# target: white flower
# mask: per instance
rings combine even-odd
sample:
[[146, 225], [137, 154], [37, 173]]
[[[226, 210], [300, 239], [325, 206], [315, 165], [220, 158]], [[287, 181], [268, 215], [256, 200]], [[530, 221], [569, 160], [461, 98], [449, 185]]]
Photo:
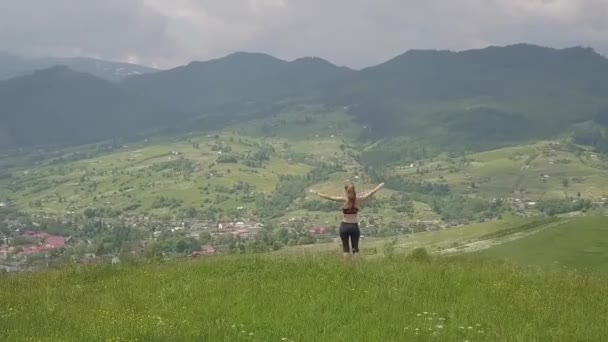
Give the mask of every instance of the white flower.
[[441, 317], [439, 318], [438, 319], [438, 320], [443, 321], [445, 321], [445, 318]]
[[280, 340], [285, 341], [288, 339], [285, 337]]
[[443, 325], [437, 325], [436, 328], [441, 329], [443, 329]]
[[418, 313], [417, 316], [422, 316], [422, 314]]
[[427, 312], [423, 312], [424, 315], [427, 315], [429, 313]]
[[467, 329], [471, 330], [472, 329], [474, 328], [471, 326], [470, 325]]

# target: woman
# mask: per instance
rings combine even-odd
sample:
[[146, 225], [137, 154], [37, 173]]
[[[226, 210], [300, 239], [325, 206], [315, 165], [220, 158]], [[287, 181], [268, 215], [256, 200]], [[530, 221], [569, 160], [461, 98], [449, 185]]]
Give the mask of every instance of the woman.
[[342, 209], [343, 215], [339, 231], [342, 242], [343, 250], [343, 256], [347, 258], [350, 254], [351, 248], [349, 248], [349, 238], [352, 248], [352, 253], [354, 258], [358, 258], [360, 232], [357, 215], [358, 211], [358, 202], [368, 199], [381, 189], [385, 185], [382, 183], [372, 190], [361, 196], [357, 196], [354, 184], [348, 182], [345, 186], [345, 196], [330, 196], [315, 191], [311, 189], [310, 192], [322, 198], [334, 201], [343, 201], [344, 203]]

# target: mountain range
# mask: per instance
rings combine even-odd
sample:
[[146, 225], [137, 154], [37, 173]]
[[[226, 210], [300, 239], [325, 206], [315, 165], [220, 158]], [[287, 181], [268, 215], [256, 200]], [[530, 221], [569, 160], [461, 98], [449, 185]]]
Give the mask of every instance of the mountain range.
[[[374, 140], [394, 136], [408, 136], [438, 144], [480, 147], [562, 135], [585, 123], [592, 122], [608, 108], [608, 60], [591, 49], [579, 47], [555, 49], [526, 44], [519, 44], [458, 52], [435, 50], [411, 50], [384, 63], [360, 70], [337, 66], [320, 58], [309, 57], [287, 62], [265, 54], [239, 52], [221, 58], [160, 71], [132, 68], [121, 70], [121, 77], [104, 77], [85, 59], [71, 59], [67, 67], [56, 67], [0, 82], [0, 146], [19, 146], [52, 143], [75, 143], [102, 139], [180, 124], [192, 129], [188, 122], [201, 117], [203, 127], [212, 123], [217, 127], [234, 120], [248, 120], [286, 109], [296, 104], [322, 104], [329, 110], [346, 108], [348, 113], [364, 127], [361, 138]], [[3, 56], [0, 65], [17, 65], [14, 58]]]
[[60, 58], [50, 57], [31, 59], [24, 58], [7, 53], [0, 52], [0, 80], [5, 80], [16, 77], [30, 74], [36, 70], [44, 69], [56, 66], [66, 66], [75, 71], [84, 72], [108, 81], [115, 82], [119, 82], [129, 76], [143, 74], [158, 71], [158, 70], [144, 66], [126, 63], [107, 61], [97, 59], [80, 57], [68, 58]]

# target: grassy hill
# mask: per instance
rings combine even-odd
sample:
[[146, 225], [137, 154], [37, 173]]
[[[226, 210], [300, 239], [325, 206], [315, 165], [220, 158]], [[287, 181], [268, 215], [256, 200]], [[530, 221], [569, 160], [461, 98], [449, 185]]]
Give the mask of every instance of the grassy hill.
[[608, 185], [604, 180], [608, 175], [608, 163], [601, 155], [580, 147], [564, 143], [546, 141], [530, 144], [498, 149], [485, 152], [450, 157], [446, 155], [424, 161], [401, 164], [391, 168], [387, 174], [408, 179], [447, 184], [455, 191], [491, 198], [496, 197], [514, 197], [536, 201], [540, 199], [577, 197], [579, 193], [584, 197], [598, 200], [608, 195]]
[[[101, 144], [66, 149], [50, 154], [7, 154], [0, 157], [0, 163], [7, 171], [0, 181], [0, 198], [11, 198], [21, 210], [62, 215], [72, 211], [78, 213], [90, 207], [107, 208], [127, 213], [145, 213], [159, 216], [176, 215], [192, 209], [201, 211], [218, 210], [231, 215], [237, 207], [244, 207], [248, 217], [260, 209], [260, 199], [276, 193], [281, 177], [286, 175], [306, 178], [321, 163], [337, 163], [343, 169], [324, 178], [303, 185], [283, 209], [284, 218], [304, 218], [317, 224], [336, 226], [338, 217], [334, 211], [304, 210], [302, 202], [315, 199], [305, 195], [305, 188], [310, 187], [329, 193], [341, 193], [344, 182], [349, 179], [355, 181], [360, 191], [376, 186], [361, 163], [360, 153], [365, 153], [366, 146], [355, 144], [349, 128], [356, 126], [343, 112], [327, 113], [332, 120], [326, 121], [322, 112], [302, 118], [295, 111], [253, 124], [236, 124], [220, 134], [190, 134], [179, 137], [152, 139], [126, 145]], [[414, 207], [413, 216], [386, 203], [365, 211], [380, 220], [377, 224], [386, 226], [392, 222], [399, 225], [414, 220], [432, 221], [442, 218], [432, 209], [435, 199], [458, 195], [489, 201], [495, 198], [510, 198], [514, 205], [529, 206], [528, 202], [575, 199], [599, 201], [608, 194], [608, 189], [602, 180], [607, 176], [608, 165], [601, 155], [574, 145], [552, 142], [531, 144], [466, 155], [447, 155], [390, 166], [379, 177], [387, 181], [387, 189], [379, 194], [379, 199], [388, 199], [394, 196], [411, 195]], [[401, 187], [399, 181], [445, 186], [450, 192], [431, 196], [414, 187]], [[274, 128], [264, 132], [266, 125]]]
[[24, 276], [0, 278], [0, 338], [5, 341], [82, 341], [159, 341], [163, 340], [198, 341], [377, 341], [381, 340], [444, 341], [502, 341], [525, 340], [561, 341], [570, 340], [599, 341], [607, 339], [605, 309], [608, 304], [606, 278], [562, 272], [527, 271], [504, 264], [463, 258], [417, 261], [404, 258], [368, 260], [356, 265], [346, 265], [331, 257], [270, 258], [260, 256], [248, 257], [214, 258], [198, 262], [177, 262], [112, 268], [108, 266], [48, 272]]
[[592, 217], [570, 218], [563, 224], [546, 229], [521, 239], [505, 243], [479, 253], [486, 257], [495, 257], [523, 264], [537, 265], [543, 267], [565, 267], [582, 271], [593, 271], [608, 272], [608, 216]]

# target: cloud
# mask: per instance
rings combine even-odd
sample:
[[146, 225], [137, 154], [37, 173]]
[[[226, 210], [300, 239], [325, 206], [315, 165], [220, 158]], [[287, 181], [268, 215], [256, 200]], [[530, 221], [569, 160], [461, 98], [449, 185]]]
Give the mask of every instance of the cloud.
[[459, 50], [524, 42], [559, 47], [578, 45], [591, 46], [608, 55], [608, 1], [602, 0], [313, 0], [21, 0], [1, 2], [0, 7], [0, 47], [13, 52], [34, 55], [83, 55], [120, 60], [128, 60], [165, 67], [218, 57], [236, 51], [258, 51], [289, 59], [312, 55], [323, 57], [336, 63], [359, 67], [381, 62], [411, 48], [426, 48]]

